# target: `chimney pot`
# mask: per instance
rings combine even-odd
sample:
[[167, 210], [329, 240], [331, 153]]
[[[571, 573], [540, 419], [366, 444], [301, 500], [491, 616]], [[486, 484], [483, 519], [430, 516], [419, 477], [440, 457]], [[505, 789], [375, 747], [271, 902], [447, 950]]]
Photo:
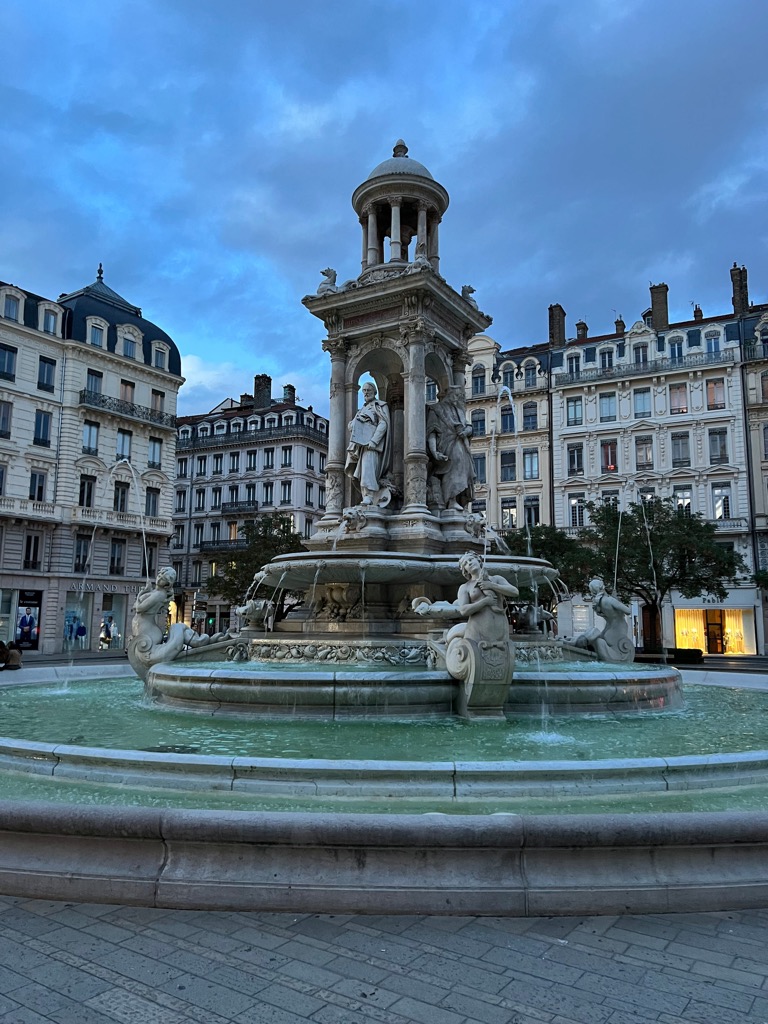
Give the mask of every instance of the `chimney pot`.
[[698, 302], [694, 307], [693, 316], [694, 320], [699, 321], [703, 320], [703, 312]]
[[615, 321], [615, 334], [624, 334], [626, 330], [626, 326], [620, 314]]
[[588, 337], [588, 325], [582, 320], [580, 320], [576, 323], [577, 339], [584, 339]]

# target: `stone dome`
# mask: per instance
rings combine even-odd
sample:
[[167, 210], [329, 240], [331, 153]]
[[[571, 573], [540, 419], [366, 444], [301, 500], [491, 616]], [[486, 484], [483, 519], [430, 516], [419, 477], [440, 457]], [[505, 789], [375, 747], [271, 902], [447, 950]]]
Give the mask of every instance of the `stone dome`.
[[402, 140], [398, 140], [393, 150], [393, 156], [383, 161], [373, 169], [366, 179], [368, 181], [380, 177], [396, 174], [406, 174], [412, 176], [424, 177], [434, 181], [432, 174], [423, 164], [408, 157], [408, 148]]

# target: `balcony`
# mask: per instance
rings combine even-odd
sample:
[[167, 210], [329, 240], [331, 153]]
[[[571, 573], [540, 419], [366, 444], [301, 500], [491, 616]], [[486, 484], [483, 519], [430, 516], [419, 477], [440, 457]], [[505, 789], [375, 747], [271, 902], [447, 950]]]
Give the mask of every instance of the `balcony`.
[[90, 507], [77, 506], [72, 508], [72, 522], [78, 524], [85, 524], [98, 527], [141, 531], [145, 529], [154, 533], [170, 533], [172, 525], [170, 519], [158, 517], [145, 517], [137, 514]]
[[84, 445], [82, 447], [82, 453], [86, 455], [97, 457], [98, 455], [98, 448]]
[[667, 357], [649, 361], [645, 363], [628, 363], [604, 369], [581, 370], [570, 373], [554, 374], [554, 386], [559, 387], [571, 384], [583, 384], [589, 382], [615, 380], [636, 377], [652, 376], [701, 367], [730, 364], [735, 361], [735, 353], [731, 350], [713, 353], [700, 353], [674, 358]]
[[748, 531], [749, 527], [749, 520], [745, 517], [724, 517], [708, 521], [714, 525], [718, 533], [743, 533]]
[[232, 514], [246, 514], [258, 512], [258, 501], [254, 499], [248, 499], [246, 500], [221, 503], [221, 512], [223, 515]]
[[219, 434], [208, 437], [186, 438], [178, 438], [177, 443], [177, 451], [200, 449], [216, 447], [243, 447], [249, 444], [265, 441], [275, 441], [280, 439], [303, 438], [311, 441], [316, 445], [325, 447], [328, 443], [328, 433], [302, 424], [291, 424], [281, 427], [274, 427], [257, 430], [240, 431], [228, 434]]
[[176, 427], [176, 417], [167, 413], [152, 409], [86, 389], [80, 390], [79, 403], [94, 408], [99, 409], [143, 422], [147, 422], [171, 429]]
[[201, 553], [208, 552], [222, 553], [243, 551], [247, 549], [247, 542], [242, 539], [237, 540], [231, 540], [205, 541], [201, 543], [199, 549]]
[[753, 344], [744, 346], [743, 357], [745, 362], [764, 361], [768, 361], [768, 344]]
[[52, 503], [30, 499], [7, 497], [0, 497], [0, 517], [16, 516], [23, 519], [41, 520], [53, 522], [61, 522], [61, 508]]

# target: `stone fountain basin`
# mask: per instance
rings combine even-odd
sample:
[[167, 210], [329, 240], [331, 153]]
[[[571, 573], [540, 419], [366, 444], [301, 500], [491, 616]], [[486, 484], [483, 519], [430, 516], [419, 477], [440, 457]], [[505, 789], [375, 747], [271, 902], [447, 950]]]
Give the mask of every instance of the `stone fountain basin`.
[[[465, 580], [458, 567], [458, 557], [454, 555], [416, 555], [405, 553], [387, 555], [380, 552], [356, 552], [346, 552], [310, 553], [305, 552], [282, 556], [274, 559], [264, 567], [266, 574], [263, 585], [307, 591], [316, 585], [335, 584], [389, 584], [416, 585], [422, 583], [457, 586]], [[485, 566], [491, 574], [498, 574], [517, 586], [543, 584], [556, 578], [557, 570], [547, 561], [535, 558], [490, 555], [485, 558]]]

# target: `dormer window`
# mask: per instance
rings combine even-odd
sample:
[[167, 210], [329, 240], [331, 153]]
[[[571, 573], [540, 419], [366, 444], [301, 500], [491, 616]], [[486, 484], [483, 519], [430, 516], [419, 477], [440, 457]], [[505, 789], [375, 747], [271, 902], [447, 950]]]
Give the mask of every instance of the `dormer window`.
[[49, 308], [40, 308], [39, 329], [45, 333], [51, 335], [56, 335], [59, 333], [58, 328], [58, 314], [56, 310]]
[[198, 437], [209, 437], [209, 426], [203, 425], [198, 428]]
[[604, 371], [613, 369], [614, 351], [611, 347], [600, 351], [600, 368]]
[[220, 435], [226, 433], [226, 423], [220, 422], [215, 425], [214, 431], [215, 429], [215, 434]]
[[10, 320], [20, 322], [20, 314], [22, 306], [22, 300], [17, 295], [6, 292], [4, 296], [3, 307], [3, 314], [4, 318]]
[[179, 435], [181, 439], [187, 440], [191, 437], [191, 432], [189, 428], [185, 428], [180, 431], [180, 435]]
[[242, 423], [239, 421], [233, 421], [230, 426], [231, 432], [240, 432], [242, 429]]
[[153, 355], [153, 364], [155, 368], [166, 370], [167, 360], [166, 348], [163, 346], [155, 345]]
[[532, 388], [536, 386], [536, 364], [528, 362], [524, 368], [524, 382], [525, 388]]
[[89, 342], [92, 346], [102, 348], [104, 343], [104, 338], [105, 332], [103, 326], [96, 324], [90, 324], [88, 338]]

